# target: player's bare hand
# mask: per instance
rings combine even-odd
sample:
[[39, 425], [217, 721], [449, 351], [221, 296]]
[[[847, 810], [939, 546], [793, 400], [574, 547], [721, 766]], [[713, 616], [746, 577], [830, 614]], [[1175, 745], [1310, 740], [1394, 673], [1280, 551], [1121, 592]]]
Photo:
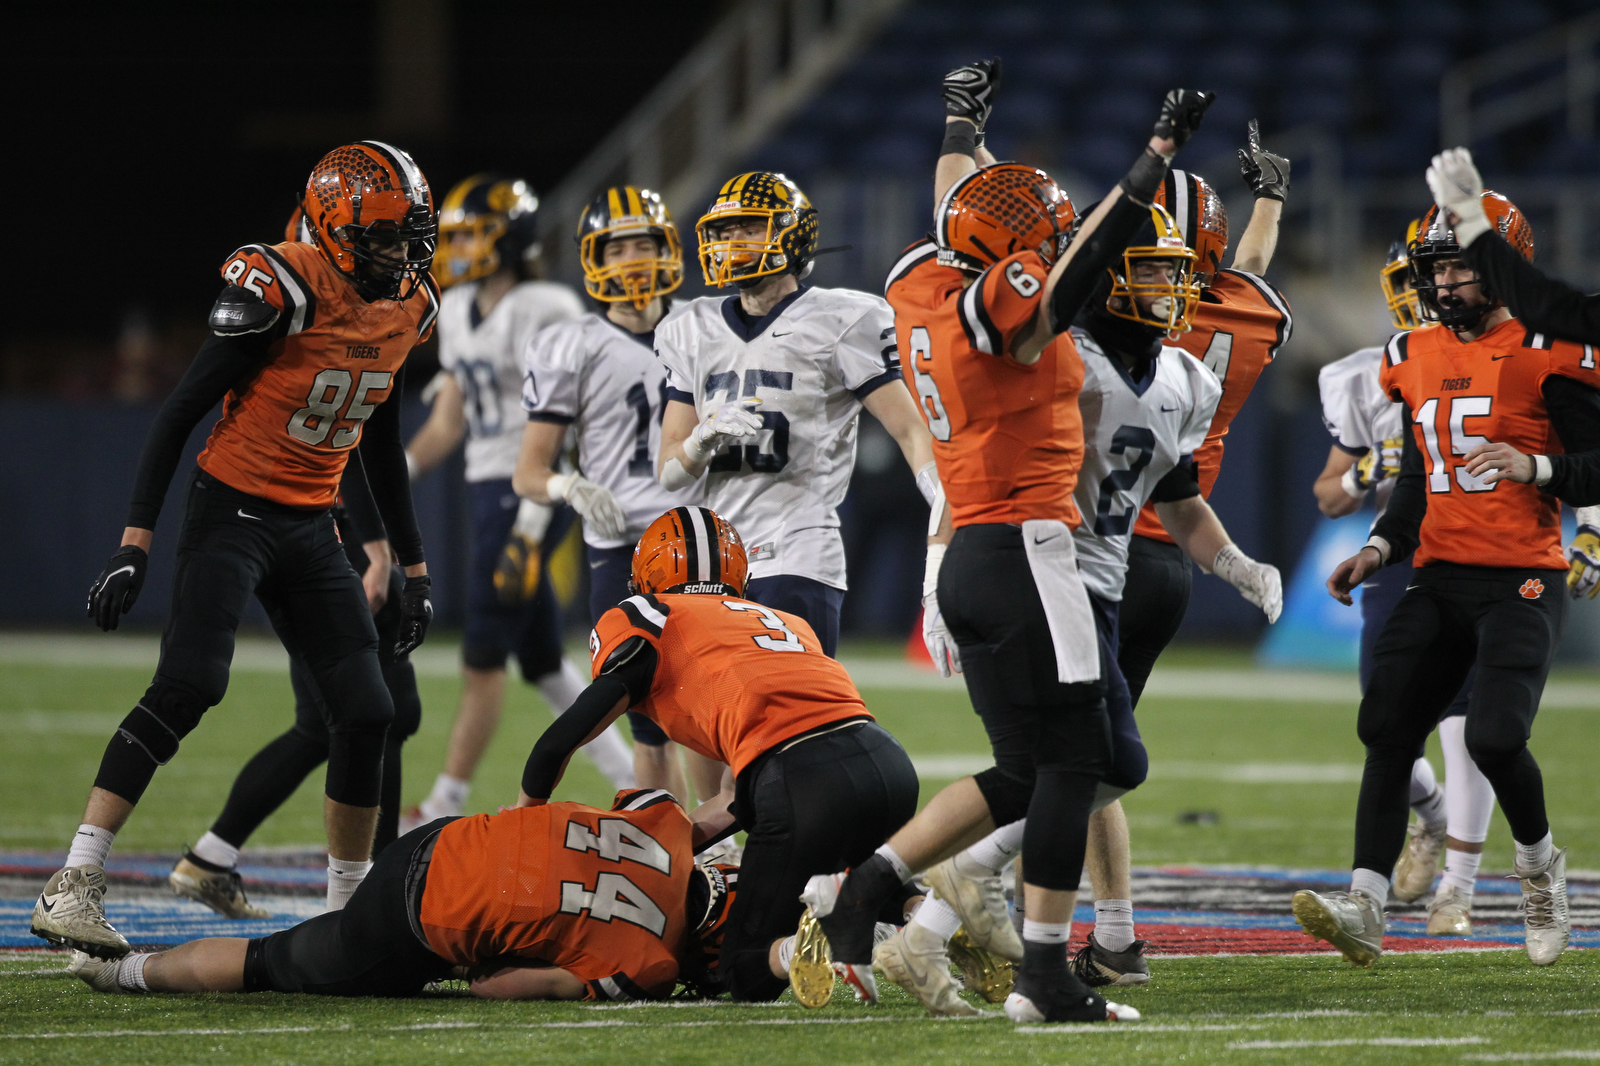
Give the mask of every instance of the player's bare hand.
[[368, 600], [371, 612], [375, 615], [379, 613], [387, 603], [391, 568], [390, 548], [386, 539], [364, 543], [363, 548], [368, 558], [369, 564], [362, 577], [363, 589]]
[[142, 588], [148, 566], [148, 556], [145, 550], [135, 545], [128, 544], [120, 548], [113, 555], [94, 582], [87, 598], [87, 613], [104, 632], [117, 629], [121, 616], [132, 609]]
[[1520, 452], [1511, 445], [1503, 443], [1492, 443], [1475, 447], [1465, 456], [1465, 466], [1468, 473], [1491, 485], [1504, 479], [1520, 483], [1532, 483], [1535, 478], [1535, 464], [1533, 458]]
[[1325, 583], [1330, 595], [1346, 606], [1353, 605], [1352, 590], [1362, 584], [1373, 573], [1381, 567], [1382, 559], [1377, 549], [1366, 545], [1355, 555], [1340, 563]]

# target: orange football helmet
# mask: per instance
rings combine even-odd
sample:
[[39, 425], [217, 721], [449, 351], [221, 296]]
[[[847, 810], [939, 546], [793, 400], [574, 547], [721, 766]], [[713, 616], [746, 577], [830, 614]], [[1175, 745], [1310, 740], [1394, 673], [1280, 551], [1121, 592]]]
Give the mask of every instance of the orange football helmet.
[[686, 916], [690, 928], [689, 941], [680, 978], [693, 994], [710, 997], [726, 990], [720, 968], [720, 958], [728, 921], [738, 890], [739, 865], [698, 862], [691, 871]]
[[[1503, 304], [1480, 278], [1440, 286], [1435, 280], [1433, 267], [1436, 261], [1462, 258], [1463, 251], [1452, 228], [1437, 206], [1429, 207], [1418, 223], [1418, 230], [1407, 246], [1411, 286], [1418, 294], [1423, 320], [1441, 322], [1449, 328], [1460, 331], [1473, 329], [1488, 311]], [[1534, 257], [1534, 241], [1531, 226], [1526, 217], [1507, 197], [1486, 189], [1480, 200], [1491, 225], [1513, 248], [1531, 262]], [[1478, 283], [1488, 303], [1465, 305], [1454, 293], [1455, 288]]]
[[977, 169], [951, 185], [935, 214], [938, 263], [976, 274], [1001, 259], [1024, 250], [1036, 251], [1047, 264], [1053, 264], [1069, 245], [1079, 219], [1067, 193], [1044, 171], [1015, 163], [999, 163]]
[[1391, 244], [1385, 264], [1380, 270], [1380, 282], [1394, 327], [1401, 330], [1417, 329], [1425, 323], [1419, 294], [1411, 285], [1408, 247], [1417, 237], [1421, 220], [1415, 219], [1408, 223], [1405, 237]]
[[429, 183], [408, 153], [379, 141], [362, 141], [338, 147], [323, 157], [312, 171], [301, 202], [308, 230], [321, 253], [368, 299], [405, 300], [415, 293], [433, 260], [438, 229]]
[[315, 243], [305, 222], [303, 209], [297, 205], [293, 210], [285, 226], [284, 239], [286, 243]]
[[1183, 170], [1169, 170], [1154, 199], [1154, 203], [1164, 208], [1175, 220], [1181, 234], [1196, 254], [1195, 274], [1202, 286], [1208, 286], [1216, 272], [1221, 269], [1228, 242], [1228, 221], [1225, 206], [1213, 188], [1199, 175]]
[[633, 558], [631, 587], [634, 592], [655, 593], [708, 593], [743, 597], [748, 580], [748, 558], [738, 532], [727, 520], [707, 507], [683, 505], [663, 514], [648, 527], [638, 543]]

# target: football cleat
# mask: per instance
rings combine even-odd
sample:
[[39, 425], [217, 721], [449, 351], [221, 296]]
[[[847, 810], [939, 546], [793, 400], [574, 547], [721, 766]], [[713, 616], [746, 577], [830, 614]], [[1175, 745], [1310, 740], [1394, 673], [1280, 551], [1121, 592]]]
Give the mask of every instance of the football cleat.
[[963, 928], [957, 930], [947, 946], [948, 957], [962, 972], [967, 988], [977, 992], [989, 1003], [1002, 1004], [1014, 986], [1014, 968], [1011, 962], [977, 945]]
[[1024, 971], [1019, 973], [1015, 987], [1005, 1000], [1005, 1013], [1010, 1020], [1019, 1023], [1096, 1022], [1139, 1021], [1142, 1015], [1135, 1008], [1106, 1000], [1090, 989], [1069, 972], [1046, 987], [1042, 981], [1036, 986]]
[[1127, 987], [1144, 985], [1151, 979], [1148, 963], [1143, 953], [1148, 942], [1136, 939], [1125, 951], [1114, 952], [1099, 944], [1091, 932], [1084, 947], [1077, 952], [1070, 964], [1074, 974], [1091, 988], [1111, 985]]
[[1441, 824], [1434, 828], [1426, 826], [1420, 819], [1413, 819], [1409, 827], [1406, 845], [1393, 871], [1392, 893], [1397, 900], [1408, 904], [1421, 898], [1432, 885], [1446, 841], [1446, 824]]
[[209, 870], [192, 861], [192, 855], [186, 854], [176, 865], [168, 877], [175, 895], [204, 904], [220, 915], [232, 919], [263, 919], [271, 916], [269, 912], [250, 903], [243, 888], [241, 875], [236, 870], [218, 871]]
[[807, 908], [800, 919], [795, 936], [795, 946], [789, 969], [790, 984], [797, 1002], [809, 1009], [821, 1008], [829, 1002], [833, 993], [835, 980], [828, 941], [811, 910]]
[[119, 959], [108, 959], [98, 958], [82, 951], [74, 950], [67, 966], [67, 972], [80, 978], [97, 991], [110, 994], [123, 994], [128, 991], [120, 986], [117, 978], [118, 970], [121, 964]]
[[1566, 879], [1566, 849], [1560, 849], [1542, 869], [1525, 872], [1519, 869], [1515, 872], [1521, 883], [1522, 898], [1519, 908], [1524, 915], [1526, 949], [1531, 962], [1537, 965], [1552, 965], [1567, 947], [1570, 936], [1571, 924]]
[[30, 928], [33, 934], [49, 941], [101, 958], [115, 959], [131, 951], [128, 941], [110, 925], [105, 916], [103, 902], [106, 885], [105, 875], [101, 866], [87, 865], [64, 867], [51, 877], [37, 901], [32, 916]]
[[1428, 906], [1428, 920], [1426, 930], [1429, 936], [1469, 936], [1473, 930], [1470, 913], [1471, 898], [1454, 885], [1442, 885]]
[[801, 894], [801, 899], [816, 918], [835, 956], [868, 959], [865, 963], [844, 961], [835, 957], [832, 966], [842, 980], [856, 991], [858, 998], [869, 1004], [876, 1004], [878, 1000], [871, 959], [876, 907], [870, 909], [862, 904], [840, 903], [840, 892], [848, 876], [847, 872], [812, 876]]
[[926, 1007], [930, 1015], [938, 1017], [971, 1017], [982, 1013], [959, 998], [959, 990], [950, 973], [950, 959], [938, 934], [919, 925], [907, 925], [877, 945], [873, 954], [873, 965], [890, 980], [904, 988]]
[[951, 858], [928, 870], [922, 877], [936, 894], [956, 911], [964, 928], [974, 944], [1013, 963], [1020, 963], [1023, 956], [1022, 945], [1007, 908], [1000, 874], [979, 878], [964, 874], [957, 868], [955, 858]]
[[1299, 890], [1293, 895], [1292, 908], [1295, 919], [1308, 936], [1326, 941], [1338, 949], [1354, 965], [1370, 967], [1381, 954], [1385, 923], [1384, 915], [1376, 900], [1360, 892], [1335, 892], [1322, 894], [1307, 890]]

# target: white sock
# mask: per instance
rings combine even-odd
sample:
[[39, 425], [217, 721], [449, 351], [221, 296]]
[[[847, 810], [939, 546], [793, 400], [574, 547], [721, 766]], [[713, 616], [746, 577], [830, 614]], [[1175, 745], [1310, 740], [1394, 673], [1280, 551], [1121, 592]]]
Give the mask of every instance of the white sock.
[[792, 935], [781, 940], [778, 947], [778, 962], [780, 967], [786, 971], [790, 968], [796, 945], [796, 937]]
[[[617, 725], [613, 724], [581, 750], [618, 791], [636, 786], [631, 743], [624, 739]], [[537, 679], [535, 683], [550, 706], [553, 716], [558, 717], [571, 707], [587, 686], [587, 679], [570, 658], [563, 658], [560, 669]]]
[[890, 865], [902, 882], [910, 881], [913, 875], [908, 866], [887, 842], [876, 850], [875, 854], [884, 858]]
[[1032, 943], [1065, 944], [1070, 940], [1072, 922], [1058, 923], [1039, 922], [1025, 918], [1023, 929], [1023, 939]]
[[1095, 924], [1093, 934], [1097, 942], [1109, 951], [1118, 952], [1127, 950], [1135, 940], [1135, 930], [1131, 900], [1095, 900]]
[[144, 976], [145, 965], [154, 953], [134, 953], [123, 957], [118, 963], [116, 974], [116, 980], [119, 988], [132, 992], [148, 992], [149, 989]]
[[72, 841], [65, 865], [69, 867], [91, 865], [104, 868], [116, 834], [106, 829], [88, 824], [80, 824]]
[[231, 870], [237, 866], [239, 849], [211, 831], [207, 831], [191, 850], [195, 856], [217, 866]]
[[429, 795], [420, 806], [421, 813], [428, 819], [459, 816], [463, 813], [465, 804], [471, 789], [471, 782], [455, 778], [445, 773], [439, 773]]
[[961, 925], [960, 917], [948, 903], [941, 899], [931, 897], [926, 899], [917, 909], [908, 924], [926, 929], [938, 936], [941, 941], [948, 942]]
[[1516, 843], [1516, 870], [1540, 870], [1554, 858], [1553, 836], [1548, 830], [1542, 839], [1532, 844]]
[[1495, 803], [1493, 788], [1466, 750], [1464, 738], [1465, 716], [1452, 716], [1440, 722], [1439, 732], [1446, 770], [1445, 794], [1449, 835], [1457, 840], [1472, 843], [1482, 843], [1486, 840]]
[[987, 877], [996, 874], [1021, 852], [1026, 819], [1022, 819], [999, 828], [957, 856], [955, 861], [958, 872], [970, 877]]
[[1381, 911], [1386, 905], [1390, 882], [1389, 875], [1368, 869], [1357, 868], [1352, 871], [1351, 892], [1361, 892], [1376, 900]]
[[341, 910], [356, 891], [373, 865], [370, 860], [342, 860], [329, 856], [328, 867], [327, 910], [332, 911]]
[[1419, 758], [1414, 762], [1411, 782], [1409, 804], [1427, 827], [1436, 828], [1443, 825], [1446, 820], [1443, 790], [1439, 788], [1433, 769], [1427, 759]]
[[1481, 862], [1481, 854], [1448, 849], [1446, 853], [1446, 862], [1441, 886], [1451, 886], [1470, 900], [1474, 893], [1476, 876]]

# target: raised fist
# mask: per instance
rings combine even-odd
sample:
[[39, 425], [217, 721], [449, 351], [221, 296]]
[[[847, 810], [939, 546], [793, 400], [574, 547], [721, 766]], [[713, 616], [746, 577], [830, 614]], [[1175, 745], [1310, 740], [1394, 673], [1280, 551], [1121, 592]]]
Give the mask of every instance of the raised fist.
[[1156, 137], [1173, 141], [1176, 147], [1181, 148], [1200, 125], [1204, 112], [1215, 99], [1215, 93], [1180, 88], [1169, 91], [1163, 101], [1158, 119], [1153, 130]]
[[997, 57], [983, 60], [951, 70], [943, 79], [943, 98], [947, 115], [971, 120], [981, 132], [992, 109], [994, 96], [1001, 80], [1001, 60]]

